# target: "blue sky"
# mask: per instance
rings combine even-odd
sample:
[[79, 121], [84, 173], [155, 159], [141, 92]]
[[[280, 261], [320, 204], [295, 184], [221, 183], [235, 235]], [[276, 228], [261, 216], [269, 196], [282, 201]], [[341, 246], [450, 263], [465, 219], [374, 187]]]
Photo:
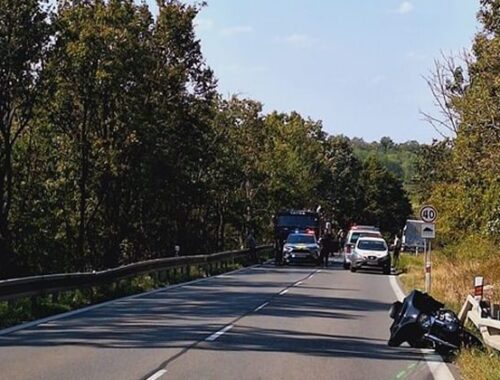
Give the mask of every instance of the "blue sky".
[[478, 26], [475, 16], [479, 1], [469, 0], [263, 0], [208, 0], [208, 6], [203, 9], [197, 19], [197, 33], [207, 62], [214, 70], [219, 82], [219, 90], [223, 95], [238, 94], [261, 101], [267, 111], [276, 110], [286, 112], [293, 110], [317, 120], [322, 120], [326, 131], [331, 134], [342, 134], [352, 137], [363, 137], [366, 141], [378, 140], [383, 136], [389, 136], [396, 141], [416, 140], [429, 143], [438, 134], [421, 117], [419, 110], [434, 111], [433, 102], [422, 76], [428, 74], [441, 51], [457, 53], [470, 46]]

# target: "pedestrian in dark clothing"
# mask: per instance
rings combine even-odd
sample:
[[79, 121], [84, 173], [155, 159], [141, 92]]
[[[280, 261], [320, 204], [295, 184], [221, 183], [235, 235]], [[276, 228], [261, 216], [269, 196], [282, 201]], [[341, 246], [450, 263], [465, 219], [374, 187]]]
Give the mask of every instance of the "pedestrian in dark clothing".
[[339, 252], [343, 252], [344, 247], [345, 243], [345, 233], [343, 229], [339, 229], [337, 236], [339, 245]]
[[330, 230], [326, 230], [322, 237], [321, 236], [320, 261], [322, 266], [327, 267], [328, 265], [328, 260], [330, 253], [334, 251], [333, 250], [334, 239], [332, 234]]
[[257, 263], [258, 259], [257, 260], [256, 245], [256, 240], [255, 238], [252, 230], [251, 229], [247, 236], [246, 241], [247, 248], [249, 249], [249, 258], [252, 263]]

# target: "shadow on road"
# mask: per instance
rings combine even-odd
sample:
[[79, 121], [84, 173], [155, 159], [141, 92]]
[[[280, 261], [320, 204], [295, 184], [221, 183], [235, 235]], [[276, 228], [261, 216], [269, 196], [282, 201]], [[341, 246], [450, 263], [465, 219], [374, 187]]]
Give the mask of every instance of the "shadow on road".
[[259, 328], [244, 326], [237, 326], [223, 339], [212, 344], [201, 344], [196, 347], [197, 350], [238, 351], [274, 352], [287, 353], [296, 353], [306, 355], [325, 357], [351, 357], [381, 360], [402, 360], [409, 361], [422, 359], [422, 355], [419, 350], [405, 347], [400, 348], [388, 347], [385, 340], [343, 335], [329, 335], [307, 332]]
[[[251, 313], [254, 308], [267, 301], [272, 302], [258, 313], [260, 317], [311, 318], [325, 319], [333, 323], [337, 320], [352, 320], [366, 323], [366, 314], [389, 309], [390, 304], [373, 300], [330, 296], [324, 291], [341, 290], [358, 291], [347, 287], [318, 287], [316, 295], [305, 292], [315, 287], [306, 284], [302, 290], [298, 288], [277, 299], [276, 290], [290, 284], [285, 276], [281, 282], [274, 276], [271, 280], [269, 271], [282, 273], [286, 276], [287, 270], [278, 269], [254, 270], [238, 273], [237, 278], [220, 278], [142, 296], [138, 298], [121, 300], [79, 315], [0, 337], [0, 351], [13, 347], [79, 346], [115, 349], [128, 349], [185, 348], [198, 341], [197, 349], [214, 350], [279, 352], [301, 353], [318, 356], [352, 356], [376, 359], [391, 359], [404, 360], [421, 359], [420, 353], [407, 349], [389, 348], [384, 340], [371, 339], [345, 335], [327, 335], [310, 332], [255, 328], [238, 325], [219, 341], [210, 344], [203, 342], [206, 337], [223, 327], [218, 321], [231, 321], [243, 315]], [[298, 268], [291, 270], [303, 271], [305, 276], [312, 272]], [[338, 270], [337, 267], [323, 270]]]

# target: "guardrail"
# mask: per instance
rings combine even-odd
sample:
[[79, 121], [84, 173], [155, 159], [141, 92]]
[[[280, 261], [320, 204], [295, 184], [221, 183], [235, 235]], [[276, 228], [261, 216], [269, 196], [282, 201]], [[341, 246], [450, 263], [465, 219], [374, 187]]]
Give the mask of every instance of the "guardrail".
[[478, 301], [473, 296], [469, 295], [468, 296], [459, 314], [459, 318], [463, 324], [468, 319], [478, 328], [486, 345], [500, 352], [500, 320], [492, 319], [494, 318], [483, 317], [484, 313]]
[[[0, 301], [11, 300], [23, 297], [35, 297], [83, 288], [97, 286], [136, 276], [147, 274], [168, 278], [171, 270], [179, 271], [189, 276], [192, 267], [202, 268], [206, 275], [210, 275], [215, 270], [226, 268], [237, 259], [249, 257], [249, 250], [242, 250], [221, 252], [212, 254], [162, 258], [144, 261], [105, 270], [93, 272], [58, 274], [44, 275], [10, 279], [0, 281]], [[257, 247], [257, 256], [273, 247], [270, 244]]]

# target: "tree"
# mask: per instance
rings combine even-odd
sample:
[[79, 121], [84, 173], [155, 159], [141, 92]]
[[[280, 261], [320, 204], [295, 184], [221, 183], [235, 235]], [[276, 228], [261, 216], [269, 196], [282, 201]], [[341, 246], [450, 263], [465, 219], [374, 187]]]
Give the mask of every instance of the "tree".
[[14, 258], [10, 225], [10, 213], [13, 201], [14, 174], [13, 169], [13, 156], [16, 143], [25, 131], [31, 124], [36, 103], [39, 99], [41, 78], [46, 53], [49, 46], [50, 26], [48, 22], [49, 12], [46, 4], [37, 0], [28, 0], [20, 2], [1, 0], [0, 5], [0, 259], [2, 263], [2, 275], [10, 274], [13, 270]]
[[371, 158], [364, 162], [362, 171], [360, 183], [363, 189], [364, 207], [362, 214], [362, 222], [379, 226], [381, 230], [393, 234], [398, 233], [403, 226], [406, 220], [411, 214], [411, 206], [400, 180], [386, 170], [377, 159]]
[[500, 204], [497, 197], [491, 195], [497, 191], [500, 180], [500, 94], [500, 63], [498, 59], [500, 52], [499, 24], [500, 14], [500, 0], [482, 0], [478, 18], [484, 28], [476, 34], [471, 54], [465, 55], [462, 66], [457, 64], [453, 58], [443, 57], [444, 63], [437, 63], [434, 79], [430, 82], [433, 95], [439, 100], [438, 105], [448, 118], [437, 124], [453, 131], [451, 143], [445, 142], [439, 147], [436, 143], [431, 150], [440, 157], [431, 158], [432, 154], [421, 163], [432, 166], [442, 172], [437, 174], [431, 199], [441, 204], [444, 212], [440, 221], [442, 230], [450, 232], [447, 240], [453, 240], [452, 231], [458, 227], [463, 231], [476, 232], [480, 231], [497, 240], [500, 238], [500, 230], [496, 227], [500, 218]]

